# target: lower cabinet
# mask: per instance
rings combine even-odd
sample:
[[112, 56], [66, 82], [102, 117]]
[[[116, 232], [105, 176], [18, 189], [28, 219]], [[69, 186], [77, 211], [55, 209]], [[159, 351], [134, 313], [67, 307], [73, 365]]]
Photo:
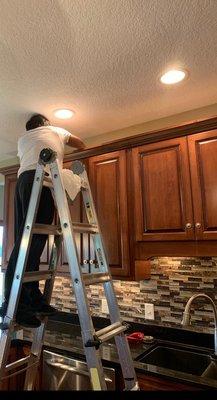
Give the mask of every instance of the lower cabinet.
[[202, 389], [196, 386], [191, 385], [187, 383], [182, 383], [167, 379], [143, 374], [144, 373], [137, 373], [137, 375], [139, 386], [141, 391], [195, 391], [202, 390]]
[[[136, 371], [139, 386], [141, 391], [198, 391], [205, 390], [200, 387], [186, 383], [179, 382], [165, 377], [160, 377], [139, 372]], [[26, 344], [18, 340], [14, 340], [16, 341], [12, 341], [8, 362], [8, 364], [15, 361], [30, 354], [30, 345]], [[4, 379], [0, 387], [0, 390], [9, 391], [23, 391], [25, 379], [25, 372], [14, 376], [13, 377]], [[120, 391], [124, 391], [124, 383], [121, 371], [118, 367], [115, 372], [115, 390]], [[37, 373], [35, 385], [33, 390], [38, 391], [42, 390], [42, 359]]]
[[[3, 379], [0, 388], [1, 391], [23, 391], [25, 380], [25, 372], [22, 372], [22, 373], [12, 376], [8, 378], [7, 377]], [[12, 363], [17, 360], [27, 356], [30, 352], [30, 346], [26, 344], [24, 344], [19, 341], [15, 340], [16, 341], [12, 341], [9, 355], [7, 363], [8, 364]], [[40, 363], [39, 368], [37, 373], [35, 385], [33, 390], [36, 391], [41, 390], [42, 368], [42, 363]], [[10, 374], [17, 372], [21, 369], [19, 368], [12, 370], [11, 372], [10, 370]]]
[[[199, 391], [203, 390], [202, 388], [195, 385], [188, 384], [186, 381], [186, 383], [182, 383], [165, 377], [160, 377], [136, 371], [136, 374], [140, 390], [141, 391]], [[124, 382], [123, 380], [121, 371], [120, 370], [119, 378], [116, 382], [116, 390], [123, 391], [124, 389]]]

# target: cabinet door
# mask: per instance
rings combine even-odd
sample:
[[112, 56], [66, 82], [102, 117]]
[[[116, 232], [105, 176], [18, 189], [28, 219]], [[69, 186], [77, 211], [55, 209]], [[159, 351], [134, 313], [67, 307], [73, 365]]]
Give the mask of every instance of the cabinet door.
[[4, 204], [4, 223], [3, 246], [3, 258], [2, 263], [4, 269], [6, 267], [10, 257], [10, 255], [13, 249], [14, 241], [14, 200], [15, 190], [17, 179], [17, 175], [15, 174], [11, 174], [13, 175], [7, 175], [5, 178]]
[[141, 391], [195, 391], [202, 390], [201, 388], [187, 383], [178, 382], [174, 380], [170, 380], [167, 378], [163, 378], [161, 377], [148, 375], [140, 373], [137, 373], [137, 377], [139, 386]]
[[129, 256], [128, 216], [127, 211], [127, 190], [126, 167], [126, 151], [119, 151], [89, 158], [89, 173], [90, 183], [100, 226], [104, 242], [110, 268], [113, 276], [129, 276], [130, 263]]
[[192, 204], [188, 153], [186, 137], [159, 142], [135, 148], [132, 150], [134, 183], [134, 196], [135, 210], [134, 215], [136, 237], [136, 241], [183, 240], [194, 239]]
[[217, 161], [217, 130], [210, 131], [189, 136], [188, 138], [192, 186], [192, 190], [196, 238], [200, 240], [217, 240]]

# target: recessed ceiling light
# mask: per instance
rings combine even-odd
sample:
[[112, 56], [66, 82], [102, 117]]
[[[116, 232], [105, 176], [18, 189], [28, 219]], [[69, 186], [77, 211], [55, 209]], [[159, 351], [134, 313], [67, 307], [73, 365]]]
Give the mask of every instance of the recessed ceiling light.
[[185, 78], [186, 74], [187, 73], [182, 70], [178, 70], [174, 69], [175, 70], [171, 70], [162, 75], [160, 79], [162, 83], [167, 84], [173, 84], [177, 83], [181, 81]]
[[69, 119], [75, 114], [72, 110], [66, 109], [59, 109], [55, 111], [54, 112], [55, 117], [59, 118], [60, 119]]

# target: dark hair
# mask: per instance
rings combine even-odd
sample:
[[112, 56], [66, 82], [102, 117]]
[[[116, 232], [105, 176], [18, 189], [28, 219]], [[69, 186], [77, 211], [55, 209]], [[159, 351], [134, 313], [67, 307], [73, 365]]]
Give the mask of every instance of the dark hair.
[[46, 126], [50, 125], [50, 121], [44, 116], [40, 114], [35, 114], [27, 121], [26, 125], [26, 129], [27, 131], [38, 128], [38, 127], [42, 126]]

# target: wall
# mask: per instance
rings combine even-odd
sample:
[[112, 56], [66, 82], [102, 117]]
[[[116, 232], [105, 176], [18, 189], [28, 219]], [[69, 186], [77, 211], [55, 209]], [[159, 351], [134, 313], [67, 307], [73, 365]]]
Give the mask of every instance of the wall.
[[[217, 258], [170, 258], [165, 257], [153, 259], [151, 267], [151, 279], [146, 281], [136, 282], [118, 281], [114, 281], [115, 289], [121, 314], [124, 320], [130, 321], [145, 322], [145, 303], [153, 303], [155, 308], [155, 322], [172, 326], [180, 326], [185, 305], [190, 296], [197, 292], [204, 292], [209, 295], [215, 300], [217, 300]], [[72, 294], [71, 283], [70, 278], [57, 277], [53, 294], [52, 302], [59, 310], [67, 312], [76, 312], [76, 304]], [[197, 330], [202, 330], [206, 332], [213, 332], [213, 317], [212, 310], [209, 305], [203, 301], [197, 301], [192, 310], [192, 329]], [[92, 314], [96, 316], [108, 316], [101, 312], [101, 301], [104, 296], [102, 285], [93, 285], [89, 287], [88, 293]]]
[[103, 144], [119, 139], [125, 138], [131, 136], [156, 130], [160, 130], [166, 128], [176, 126], [190, 122], [213, 117], [217, 116], [217, 104], [214, 104], [201, 108], [184, 112], [179, 114], [173, 115], [163, 118], [146, 122], [121, 129], [95, 136], [89, 138], [85, 138], [85, 142], [88, 147], [91, 147]]
[[[155, 120], [149, 121], [139, 124], [112, 131], [113, 132], [106, 132], [99, 135], [88, 137], [82, 136], [82, 140], [83, 139], [87, 147], [92, 147], [96, 146], [119, 139], [139, 134], [162, 129], [203, 119], [211, 118], [217, 116], [217, 103], [204, 107], [192, 110]], [[19, 159], [16, 157], [6, 160], [0, 161], [0, 168], [3, 167], [19, 164]], [[71, 148], [67, 147], [66, 149], [66, 153], [71, 152]], [[77, 134], [75, 133], [72, 128], [71, 132]], [[1, 181], [1, 175], [0, 177], [0, 183]]]

